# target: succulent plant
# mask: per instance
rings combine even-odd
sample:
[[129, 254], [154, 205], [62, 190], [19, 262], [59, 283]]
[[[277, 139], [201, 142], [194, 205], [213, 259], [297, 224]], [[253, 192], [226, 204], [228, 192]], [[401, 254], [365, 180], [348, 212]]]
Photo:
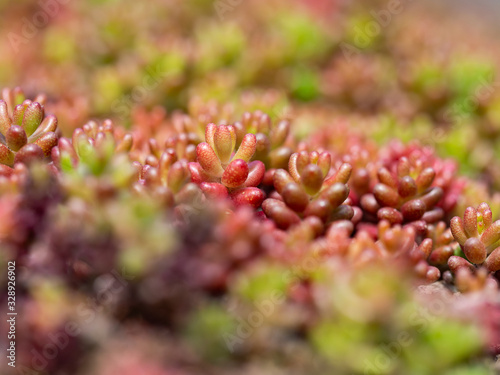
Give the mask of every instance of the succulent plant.
[[432, 241], [432, 247], [427, 259], [429, 263], [434, 266], [444, 268], [447, 264], [449, 258], [454, 255], [454, 251], [458, 245], [455, 241], [451, 232], [445, 222], [441, 221], [439, 223], [427, 225], [427, 232], [424, 241], [428, 239]]
[[492, 219], [493, 215], [487, 203], [481, 203], [477, 208], [469, 207], [465, 210], [463, 220], [458, 215], [452, 219], [450, 225], [451, 231], [455, 239], [459, 244], [466, 258], [458, 256], [453, 256], [449, 258], [448, 265], [452, 271], [456, 272], [459, 268], [466, 267], [472, 270], [477, 266], [483, 266], [490, 272], [500, 271], [500, 220], [493, 222]]
[[[137, 192], [145, 192], [149, 189], [153, 195], [167, 206], [172, 207], [176, 204], [185, 203], [192, 203], [200, 200], [199, 194], [202, 194], [197, 184], [191, 183], [191, 173], [188, 166], [188, 162], [183, 159], [177, 160], [177, 156], [173, 150], [163, 152], [158, 161], [153, 164], [147, 164], [143, 166], [136, 162], [135, 165], [139, 172], [139, 181], [134, 187]], [[151, 163], [151, 160], [146, 161]]]
[[418, 276], [430, 282], [433, 282], [439, 279], [441, 274], [438, 268], [429, 265], [428, 260], [431, 256], [433, 251], [433, 243], [431, 239], [426, 239], [419, 245], [415, 242], [416, 238], [416, 230], [411, 226], [392, 225], [388, 221], [382, 220], [378, 225], [378, 241], [374, 241], [368, 233], [363, 231], [358, 232], [348, 250], [348, 256], [356, 264], [361, 264], [380, 261], [382, 259], [391, 259], [399, 262], [400, 266], [404, 268], [409, 268]]
[[99, 174], [113, 154], [126, 153], [132, 148], [133, 140], [132, 135], [121, 130], [116, 130], [111, 120], [104, 120], [101, 125], [94, 121], [87, 122], [82, 128], [78, 128], [74, 130], [71, 140], [66, 138], [59, 139], [58, 145], [52, 151], [52, 158], [55, 164], [60, 168], [76, 168], [82, 160], [94, 173]]
[[439, 187], [431, 187], [435, 176], [435, 172], [431, 167], [424, 168], [422, 164], [417, 162], [415, 165], [411, 165], [409, 161], [405, 156], [398, 161], [396, 171], [392, 171], [384, 167], [380, 168], [377, 173], [379, 182], [373, 188], [372, 194], [366, 194], [360, 200], [361, 207], [368, 213], [372, 215], [376, 215], [379, 220], [387, 220], [393, 224], [409, 223], [417, 221], [422, 221], [426, 223], [434, 223], [442, 219], [444, 214], [442, 209], [436, 206], [443, 196], [443, 190]]
[[18, 88], [13, 90], [5, 89], [2, 92], [2, 98], [0, 102], [0, 163], [9, 167], [19, 162], [28, 163], [34, 160], [49, 159], [52, 148], [57, 144], [58, 136], [56, 135], [57, 125], [57, 120], [55, 116], [51, 115], [45, 115], [43, 103], [45, 98], [41, 95], [33, 101], [26, 99], [22, 91]]
[[[0, 266], [16, 261], [17, 363], [21, 371], [59, 375], [69, 373], [107, 375], [117, 373], [154, 375], [203, 373], [252, 374], [482, 374], [492, 373], [496, 354], [500, 353], [500, 226], [491, 213], [500, 208], [500, 125], [500, 96], [495, 84], [500, 56], [497, 40], [454, 8], [453, 17], [420, 12], [421, 4], [373, 37], [374, 21], [387, 21], [386, 1], [276, 0], [265, 2], [152, 0], [149, 8], [135, 0], [45, 3], [34, 18], [31, 2], [1, 2], [0, 81], [26, 86], [28, 95], [44, 86], [49, 95], [28, 100], [19, 88], [0, 93]], [[7, 278], [0, 278], [0, 301], [8, 300]], [[43, 27], [36, 26], [44, 12], [51, 18]], [[26, 45], [31, 26], [36, 27], [36, 38]]]
[[331, 157], [328, 152], [319, 153], [314, 151], [310, 153], [306, 151], [293, 154], [290, 158], [288, 172], [283, 169], [276, 170], [273, 178], [276, 191], [279, 199], [271, 197], [264, 202], [262, 207], [267, 216], [273, 219], [279, 227], [285, 229], [300, 222], [301, 217], [317, 216], [324, 224], [335, 220], [350, 219], [355, 215], [352, 207], [343, 204], [349, 194], [349, 189], [346, 184], [351, 174], [351, 166], [345, 162], [335, 173], [330, 173]]
[[188, 163], [192, 177], [192, 181], [199, 184], [206, 196], [223, 198], [229, 196], [237, 206], [247, 204], [257, 208], [262, 202], [265, 196], [264, 192], [257, 187], [264, 177], [265, 167], [261, 161], [250, 161], [256, 150], [256, 136], [252, 134], [245, 135], [237, 151], [235, 153], [236, 139], [236, 132], [234, 127], [230, 125], [221, 125], [209, 124], [206, 128], [205, 142], [198, 144], [196, 149], [197, 157], [197, 162]]
[[[170, 137], [165, 142], [164, 147], [165, 151], [172, 151], [176, 153], [177, 158], [190, 162], [195, 162], [197, 157], [196, 147], [201, 141], [192, 133], [180, 133]], [[146, 158], [146, 162], [151, 164], [157, 163], [157, 159], [161, 157], [162, 149], [153, 137], [149, 142], [149, 145], [151, 154]]]
[[267, 168], [286, 168], [290, 157], [294, 151], [285, 144], [289, 135], [290, 129], [290, 122], [287, 120], [282, 120], [273, 125], [270, 116], [260, 111], [256, 111], [252, 113], [248, 112], [243, 113], [241, 121], [234, 122], [237, 139], [237, 145], [241, 143], [246, 133], [256, 134], [256, 151], [253, 156], [253, 160], [259, 160], [263, 162]]

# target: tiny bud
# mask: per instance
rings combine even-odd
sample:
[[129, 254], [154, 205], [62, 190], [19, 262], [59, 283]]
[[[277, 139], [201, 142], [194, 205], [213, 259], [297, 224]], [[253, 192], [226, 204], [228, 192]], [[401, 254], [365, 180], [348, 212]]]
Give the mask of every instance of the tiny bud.
[[19, 104], [15, 106], [12, 117], [13, 121], [11, 122], [15, 125], [23, 126], [24, 113], [26, 109], [26, 108], [23, 104]]
[[488, 204], [484, 202], [478, 206], [477, 212], [481, 213], [482, 219], [482, 229], [483, 231], [489, 227], [492, 223], [492, 212]]

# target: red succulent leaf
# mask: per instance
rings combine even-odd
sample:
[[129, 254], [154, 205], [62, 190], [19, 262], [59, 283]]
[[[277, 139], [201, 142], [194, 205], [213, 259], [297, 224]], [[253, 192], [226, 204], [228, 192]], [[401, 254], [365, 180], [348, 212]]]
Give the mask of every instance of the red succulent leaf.
[[222, 164], [223, 165], [227, 165], [231, 158], [231, 156], [236, 144], [236, 136], [234, 126], [229, 126], [221, 125], [217, 127], [214, 136], [214, 140], [215, 150]]
[[196, 151], [197, 151], [197, 158], [198, 162], [204, 170], [206, 172], [210, 175], [217, 177], [221, 177], [224, 171], [221, 165], [220, 161], [215, 152], [209, 144], [205, 142], [198, 144]]
[[199, 184], [202, 182], [214, 182], [218, 179], [206, 173], [198, 162], [190, 162], [189, 164], [188, 162], [188, 167], [191, 174], [191, 181], [195, 183]]
[[249, 171], [248, 173], [248, 177], [244, 184], [245, 187], [254, 187], [259, 185], [262, 181], [266, 172], [265, 165], [260, 161], [256, 160], [249, 163], [248, 164]]
[[468, 207], [465, 211], [464, 216], [463, 226], [466, 233], [468, 237], [471, 237], [478, 236], [477, 223], [477, 210], [472, 207]]
[[277, 169], [279, 170], [276, 170], [273, 176], [273, 183], [276, 190], [279, 194], [281, 194], [283, 190], [283, 189], [288, 183], [292, 182], [296, 182], [292, 177], [286, 170], [282, 169]]
[[416, 182], [417, 186], [419, 192], [422, 192], [428, 189], [431, 185], [434, 179], [436, 174], [434, 170], [435, 169], [428, 167], [430, 168], [425, 168], [419, 175], [417, 178]]
[[303, 212], [306, 208], [309, 203], [309, 197], [305, 191], [296, 183], [291, 182], [286, 185], [283, 189], [281, 194], [283, 199], [287, 206], [296, 212]]
[[241, 159], [247, 162], [249, 162], [256, 150], [256, 138], [254, 134], [248, 134], [245, 135], [238, 150], [234, 156], [233, 159]]
[[12, 125], [8, 130], [5, 136], [7, 143], [8, 147], [13, 151], [17, 151], [27, 143], [27, 137], [26, 133], [22, 127], [17, 125]]
[[477, 264], [481, 264], [485, 261], [487, 254], [486, 248], [485, 247], [481, 240], [476, 237], [470, 237], [465, 243], [463, 247], [464, 254], [471, 263]]
[[399, 202], [399, 196], [396, 190], [385, 184], [380, 183], [374, 186], [373, 193], [379, 204], [383, 206], [393, 207], [397, 207]]
[[325, 180], [325, 184], [327, 185], [331, 185], [338, 182], [345, 184], [348, 182], [352, 172], [352, 166], [348, 163], [343, 163], [335, 173], [330, 177]]
[[223, 173], [221, 180], [222, 184], [230, 188], [235, 188], [239, 187], [243, 185], [247, 179], [249, 172], [248, 164], [243, 160], [239, 159], [235, 159], [228, 165]]
[[427, 208], [424, 202], [420, 199], [415, 199], [407, 202], [401, 206], [401, 212], [405, 220], [409, 222], [421, 219], [425, 212]]
[[492, 224], [483, 232], [481, 236], [481, 240], [485, 245], [485, 246], [489, 248], [495, 245], [500, 239], [500, 220], [497, 220]]
[[339, 182], [334, 184], [330, 186], [325, 190], [322, 191], [320, 197], [328, 200], [332, 207], [336, 207], [340, 205], [345, 202], [349, 195], [349, 188], [344, 184]]
[[401, 224], [403, 221], [403, 215], [397, 209], [389, 207], [385, 207], [380, 209], [379, 209], [377, 213], [377, 216], [379, 220], [386, 220], [393, 225], [397, 224]]
[[56, 134], [52, 132], [49, 132], [45, 133], [37, 139], [34, 143], [35, 144], [39, 146], [43, 151], [45, 155], [46, 156], [50, 156], [52, 148], [56, 146], [58, 143], [58, 138]]
[[[468, 238], [463, 227], [463, 223], [461, 218], [457, 216], [456, 216], [454, 217], [453, 217], [450, 223], [450, 228], [453, 236], [458, 243], [462, 246], [464, 245]], [[482, 237], [482, 241], [484, 242], [484, 240]], [[485, 233], [483, 233], [484, 237]]]
[[404, 198], [409, 197], [411, 197], [417, 194], [417, 186], [415, 180], [411, 177], [407, 175], [399, 179], [398, 191], [399, 195]]
[[181, 188], [191, 180], [191, 175], [189, 170], [185, 161], [177, 161], [169, 168], [167, 180], [168, 182], [168, 186], [172, 191], [173, 193], [177, 193]]
[[260, 207], [265, 198], [265, 194], [262, 190], [255, 187], [246, 187], [233, 191], [230, 196], [233, 202], [236, 206], [248, 205], [256, 209]]
[[28, 105], [23, 114], [23, 120], [21, 124], [25, 131], [28, 137], [32, 135], [36, 130], [43, 120], [44, 114], [43, 106], [37, 102], [33, 102]]
[[448, 266], [452, 272], [456, 273], [460, 268], [466, 268], [472, 271], [474, 271], [474, 266], [465, 259], [461, 257], [457, 256], [451, 256], [448, 260]]
[[308, 205], [304, 213], [305, 216], [316, 216], [320, 218], [324, 222], [328, 221], [328, 220], [333, 208], [332, 207], [328, 200], [319, 198], [315, 200]]
[[215, 133], [217, 129], [217, 125], [213, 123], [211, 123], [207, 125], [205, 129], [205, 139], [212, 149], [215, 150]]
[[276, 199], [269, 198], [265, 200], [262, 204], [262, 208], [267, 217], [271, 218], [280, 229], [287, 229], [293, 225], [300, 223], [300, 218], [294, 211], [287, 207], [285, 203]]
[[44, 152], [41, 147], [35, 144], [27, 144], [16, 153], [14, 163], [20, 163], [29, 164], [34, 161], [43, 159], [45, 156]]
[[211, 182], [201, 182], [200, 187], [203, 192], [207, 198], [212, 199], [223, 199], [227, 197], [228, 193], [227, 188], [223, 185], [219, 183]]
[[273, 148], [277, 147], [283, 144], [288, 136], [290, 129], [290, 122], [286, 120], [281, 120], [272, 131], [270, 135], [270, 143]]
[[487, 258], [484, 265], [485, 265], [489, 272], [495, 272], [500, 270], [500, 247], [494, 250]]
[[319, 166], [312, 164], [307, 164], [302, 170], [300, 176], [300, 181], [306, 192], [311, 196], [316, 195], [320, 190], [322, 186], [324, 179], [322, 172]]

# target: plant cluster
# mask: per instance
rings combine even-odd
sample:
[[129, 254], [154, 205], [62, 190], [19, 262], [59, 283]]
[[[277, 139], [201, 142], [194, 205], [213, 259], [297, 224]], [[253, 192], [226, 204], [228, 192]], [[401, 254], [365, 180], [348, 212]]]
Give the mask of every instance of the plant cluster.
[[[436, 346], [452, 340], [463, 347], [443, 351], [446, 359], [427, 369], [428, 373], [464, 366], [480, 354], [497, 353], [500, 335], [488, 333], [492, 319], [458, 318], [456, 314], [470, 294], [476, 294], [475, 308], [479, 310], [497, 306], [500, 227], [487, 203], [465, 209], [464, 218], [449, 219], [464, 191], [464, 183], [454, 164], [437, 156], [432, 149], [413, 143], [375, 147], [363, 135], [344, 133], [354, 147], [347, 149], [332, 147], [330, 139], [314, 134], [298, 142], [290, 120], [278, 120], [274, 126], [263, 112], [246, 112], [242, 121], [205, 124], [205, 142], [189, 126], [195, 122], [186, 114], [160, 118], [151, 133], [129, 132], [109, 120], [88, 122], [67, 138], [51, 133], [55, 140], [48, 151], [35, 160], [15, 159], [4, 176], [8, 188], [2, 197], [2, 263], [14, 258], [22, 275], [18, 306], [26, 318], [20, 325], [19, 359], [23, 367], [32, 367], [32, 348], [44, 351], [47, 337], [59, 336], [70, 318], [79, 318], [75, 305], [92, 315], [91, 325], [101, 320], [120, 323], [120, 335], [129, 336], [140, 318], [146, 347], [157, 340], [163, 345], [183, 344], [175, 357], [194, 367], [209, 363], [213, 371], [236, 361], [243, 366], [263, 366], [255, 358], [269, 354], [284, 357], [283, 369], [312, 368], [314, 373], [329, 369], [347, 373], [367, 371], [353, 360], [356, 345], [366, 345], [368, 358], [375, 362], [378, 342], [391, 342], [385, 331], [392, 315], [409, 332], [414, 341], [409, 350], [419, 350], [430, 334]], [[54, 359], [43, 358], [47, 374], [75, 371], [80, 360], [101, 368], [95, 358], [119, 337], [101, 338], [87, 326], [81, 335], [68, 336], [68, 346]], [[438, 313], [432, 312], [422, 331], [414, 325], [412, 315], [393, 307], [408, 304], [417, 312], [443, 300], [447, 305]], [[248, 336], [240, 331], [254, 305], [263, 319]], [[418, 365], [397, 355], [390, 364], [401, 371], [417, 371]], [[46, 322], [36, 324], [36, 313], [49, 309], [49, 303], [63, 309]], [[170, 339], [162, 340], [154, 334], [155, 327], [171, 330]], [[293, 345], [303, 360], [287, 352], [286, 345]], [[410, 291], [413, 287], [432, 288], [430, 294]], [[167, 362], [177, 371], [185, 371], [184, 365]], [[359, 330], [357, 340], [343, 331]], [[189, 351], [194, 350], [200, 358], [190, 360]], [[277, 149], [281, 162], [272, 161]], [[162, 367], [157, 357], [150, 365]], [[139, 356], [142, 349], [127, 348]], [[437, 328], [438, 324], [448, 330], [444, 334]], [[351, 310], [361, 309], [359, 318]], [[91, 342], [95, 349], [84, 349]]]
[[[48, 23], [31, 38], [8, 47], [3, 44], [20, 18], [30, 21], [33, 3], [0, 3], [5, 22], [0, 27], [0, 81], [27, 88], [2, 89], [0, 97], [0, 266], [16, 262], [16, 368], [21, 373], [47, 375], [170, 374], [413, 374], [424, 375], [491, 374], [500, 353], [500, 215], [498, 139], [500, 135], [500, 99], [493, 82], [500, 55], [495, 41], [474, 29], [464, 38], [462, 18], [451, 22], [421, 16], [417, 4], [412, 17], [402, 14], [360, 48], [360, 34], [374, 21], [365, 9], [384, 9], [385, 1], [336, 2], [323, 0], [250, 2], [199, 0], [152, 0], [150, 5], [128, 0], [61, 4]], [[7, 306], [7, 278], [0, 278], [0, 304]], [[8, 48], [18, 48], [16, 54], [4, 53]], [[41, 86], [48, 95], [33, 93]]]

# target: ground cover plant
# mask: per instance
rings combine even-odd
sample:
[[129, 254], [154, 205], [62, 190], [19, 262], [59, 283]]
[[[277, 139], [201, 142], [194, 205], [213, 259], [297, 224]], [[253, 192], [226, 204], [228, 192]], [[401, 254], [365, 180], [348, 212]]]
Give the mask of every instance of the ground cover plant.
[[[385, 1], [306, 1], [152, 0], [146, 4], [132, 0], [73, 2], [59, 0], [0, 2], [0, 208], [1, 322], [2, 374], [76, 375], [301, 374], [412, 374], [476, 375], [500, 372], [500, 194], [498, 65], [500, 53], [493, 26], [478, 23], [467, 11], [401, 2], [397, 11]], [[476, 25], [464, 36], [464, 25]]]

